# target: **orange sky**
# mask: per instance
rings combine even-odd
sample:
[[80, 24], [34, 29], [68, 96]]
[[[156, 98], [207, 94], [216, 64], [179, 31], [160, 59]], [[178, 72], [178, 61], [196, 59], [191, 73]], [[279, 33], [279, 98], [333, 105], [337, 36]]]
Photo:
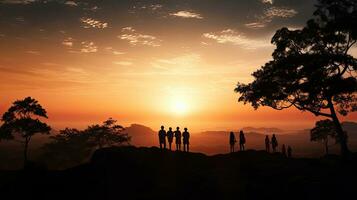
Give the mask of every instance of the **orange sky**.
[[[109, 117], [114, 117], [123, 125], [138, 123], [156, 128], [163, 124], [169, 126], [188, 126], [192, 131], [219, 129], [237, 129], [243, 126], [276, 127], [291, 129], [310, 128], [317, 119], [311, 114], [294, 110], [280, 111], [264, 108], [255, 111], [248, 105], [244, 106], [236, 101], [238, 96], [233, 90], [237, 82], [248, 82], [252, 80], [250, 74], [271, 59], [271, 54], [274, 48], [270, 43], [270, 38], [278, 28], [285, 26], [292, 28], [302, 27], [313, 11], [312, 1], [304, 0], [298, 3], [288, 1], [226, 1], [208, 0], [205, 5], [195, 1], [115, 1], [111, 0], [87, 2], [83, 1], [50, 1], [46, 3], [38, 1], [21, 1], [7, 0], [0, 4], [0, 44], [0, 113], [4, 112], [14, 100], [30, 96], [34, 97], [45, 107], [49, 114], [49, 122], [54, 128], [73, 127], [83, 127], [92, 123], [98, 123]], [[343, 120], [357, 121], [357, 115], [352, 114]]]

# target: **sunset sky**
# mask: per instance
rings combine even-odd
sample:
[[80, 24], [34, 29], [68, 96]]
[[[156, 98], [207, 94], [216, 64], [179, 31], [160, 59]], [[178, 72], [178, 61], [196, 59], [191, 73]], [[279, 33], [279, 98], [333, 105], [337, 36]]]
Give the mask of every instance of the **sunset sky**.
[[[303, 113], [293, 109], [285, 111], [275, 111], [270, 108], [262, 108], [256, 111], [251, 106], [236, 102], [239, 95], [233, 92], [237, 81], [246, 83], [252, 80], [251, 73], [270, 60], [274, 47], [270, 43], [270, 39], [277, 29], [284, 27], [295, 29], [303, 27], [314, 11], [314, 0], [81, 0], [77, 1], [55, 0], [0, 0], [0, 113], [4, 112], [14, 100], [30, 96], [38, 100], [46, 109], [49, 115], [49, 122], [54, 128], [73, 127], [81, 128], [89, 124], [98, 123], [109, 117], [117, 118], [119, 123], [126, 126], [132, 123], [139, 123], [157, 129], [162, 124], [168, 126], [185, 126], [194, 131], [220, 129], [238, 129], [244, 126], [267, 127], [277, 127], [289, 129], [301, 129], [311, 127], [317, 119], [311, 113]], [[357, 114], [352, 114], [342, 120], [357, 120]], [[355, 48], [353, 55], [357, 56]]]

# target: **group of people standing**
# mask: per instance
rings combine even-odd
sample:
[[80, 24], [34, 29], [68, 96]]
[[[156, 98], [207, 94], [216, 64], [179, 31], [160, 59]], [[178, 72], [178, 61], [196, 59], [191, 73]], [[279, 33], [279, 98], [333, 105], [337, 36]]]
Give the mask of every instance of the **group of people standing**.
[[181, 133], [179, 126], [178, 128], [177, 126], [176, 131], [172, 131], [172, 129], [170, 126], [169, 129], [166, 133], [164, 126], [161, 126], [161, 129], [158, 134], [160, 146], [160, 149], [166, 149], [166, 138], [169, 145], [169, 150], [171, 150], [174, 137], [175, 137], [176, 151], [181, 151], [181, 141], [182, 139], [183, 147], [183, 151], [188, 152], [189, 152], [189, 145], [190, 133], [189, 133], [187, 128], [184, 128], [184, 132]]
[[[266, 151], [269, 152], [270, 152], [270, 146], [272, 147], [272, 151], [273, 153], [277, 152], [278, 145], [278, 141], [275, 135], [276, 134], [272, 134], [271, 140], [267, 134], [265, 138], [265, 143]], [[244, 151], [245, 150], [245, 146], [246, 140], [245, 136], [242, 130], [241, 130], [239, 134], [239, 139], [240, 151]], [[230, 151], [232, 154], [235, 150], [234, 151], [235, 144], [237, 141], [233, 132], [230, 132], [229, 140], [230, 146]], [[286, 147], [283, 143], [281, 153], [285, 156], [290, 158], [291, 156], [292, 158], [292, 150], [291, 146]]]

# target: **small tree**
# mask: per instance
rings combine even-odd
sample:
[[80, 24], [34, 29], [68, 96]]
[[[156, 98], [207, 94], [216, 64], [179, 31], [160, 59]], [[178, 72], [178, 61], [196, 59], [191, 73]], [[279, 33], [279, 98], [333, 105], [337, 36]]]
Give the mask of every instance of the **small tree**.
[[314, 14], [315, 18], [308, 21], [306, 27], [300, 30], [291, 30], [284, 28], [278, 30], [272, 39], [272, 43], [277, 46], [273, 53], [273, 60], [267, 63], [260, 69], [253, 73], [254, 81], [248, 84], [238, 83], [235, 91], [241, 94], [238, 100], [247, 103], [251, 103], [256, 110], [259, 106], [268, 106], [278, 110], [294, 107], [302, 111], [308, 111], [317, 116], [322, 116], [330, 118], [334, 123], [341, 148], [341, 154], [349, 154], [345, 133], [338, 118], [338, 113], [344, 116], [349, 113], [357, 110], [357, 100], [356, 96], [357, 88], [356, 74], [357, 66], [357, 60], [349, 54], [350, 50], [357, 42], [357, 1], [353, 0], [318, 0], [317, 9]]
[[81, 163], [88, 158], [93, 151], [93, 144], [88, 142], [88, 137], [83, 131], [75, 129], [68, 128], [59, 131], [59, 134], [50, 137], [50, 142], [46, 143], [42, 148], [43, 152], [42, 159], [50, 166], [57, 168], [65, 168], [77, 165]]
[[85, 133], [88, 137], [91, 143], [93, 143], [96, 148], [102, 148], [106, 146], [120, 145], [124, 143], [128, 143], [130, 140], [130, 136], [129, 138], [128, 134], [123, 133], [124, 129], [121, 125], [117, 125], [116, 123], [117, 121], [111, 118], [107, 119], [109, 120], [104, 121], [102, 125], [94, 125], [90, 126], [85, 130], [84, 131]]
[[327, 156], [329, 153], [329, 147], [328, 149], [329, 143], [329, 138], [333, 138], [336, 139], [337, 133], [333, 121], [332, 121], [328, 119], [324, 120], [321, 120], [316, 122], [315, 126], [310, 132], [310, 139], [311, 141], [315, 141], [322, 142], [325, 148], [325, 152]]
[[20, 100], [15, 101], [11, 107], [3, 115], [1, 120], [3, 121], [1, 128], [0, 138], [8, 140], [12, 140], [20, 136], [22, 142], [24, 146], [24, 152], [23, 150], [24, 158], [24, 167], [28, 160], [28, 149], [32, 136], [39, 133], [44, 134], [50, 134], [51, 129], [45, 122], [41, 122], [39, 118], [48, 118], [46, 111], [38, 102], [38, 101], [28, 96], [26, 99]]

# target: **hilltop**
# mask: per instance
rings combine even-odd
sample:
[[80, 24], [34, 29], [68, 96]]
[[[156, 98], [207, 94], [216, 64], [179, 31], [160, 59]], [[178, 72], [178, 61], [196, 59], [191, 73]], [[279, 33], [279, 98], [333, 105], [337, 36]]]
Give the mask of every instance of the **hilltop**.
[[209, 156], [199, 153], [191, 153], [164, 151], [157, 148], [114, 147], [97, 150], [88, 163], [69, 169], [61, 171], [51, 171], [36, 169], [29, 171], [15, 171], [9, 172], [1, 171], [0, 176], [0, 191], [3, 196], [10, 196], [14, 199], [22, 197], [29, 199], [65, 199], [69, 198], [90, 199], [183, 199], [187, 200], [194, 199], [318, 199], [328, 198], [341, 199], [354, 195], [357, 162], [356, 158], [347, 160], [336, 157], [332, 157], [320, 159], [288, 159], [279, 154], [269, 154], [263, 151], [249, 151]]

